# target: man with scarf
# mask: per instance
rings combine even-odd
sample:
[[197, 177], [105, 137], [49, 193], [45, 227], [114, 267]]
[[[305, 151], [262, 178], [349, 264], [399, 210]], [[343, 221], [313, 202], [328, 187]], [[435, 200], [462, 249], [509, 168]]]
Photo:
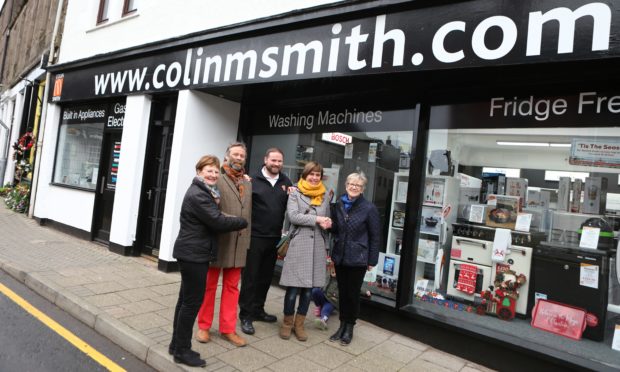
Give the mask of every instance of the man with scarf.
[[[220, 273], [223, 275], [219, 317], [219, 329], [221, 336], [232, 344], [239, 347], [247, 345], [246, 340], [239, 336], [236, 332], [237, 309], [239, 296], [239, 283], [242, 269], [246, 263], [246, 257], [250, 242], [251, 224], [244, 230], [218, 235], [218, 254], [217, 261], [212, 263], [208, 271], [205, 296], [198, 317], [198, 324], [199, 330], [196, 336], [197, 341], [205, 343], [210, 341], [210, 330], [213, 320], [217, 285]], [[221, 171], [222, 176], [218, 181], [217, 186], [220, 191], [220, 208], [225, 215], [240, 216], [251, 222], [252, 209], [252, 186], [245, 172], [245, 165], [247, 153], [246, 147], [243, 143], [237, 142], [228, 146]]]

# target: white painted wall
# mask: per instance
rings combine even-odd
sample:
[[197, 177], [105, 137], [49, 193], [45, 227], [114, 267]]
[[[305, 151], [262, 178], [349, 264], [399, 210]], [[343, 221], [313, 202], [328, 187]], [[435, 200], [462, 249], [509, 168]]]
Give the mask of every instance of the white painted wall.
[[49, 104], [47, 110], [44, 142], [40, 151], [42, 151], [37, 196], [34, 211], [34, 217], [45, 218], [89, 232], [91, 228], [94, 202], [94, 192], [78, 190], [50, 185], [52, 179], [58, 131], [61, 113], [60, 105]]
[[99, 1], [91, 0], [69, 0], [67, 10], [62, 42], [60, 49], [58, 63], [66, 62], [156, 41], [261, 18], [324, 4], [338, 2], [337, 0], [232, 0], [222, 1], [186, 0], [180, 1], [158, 0], [136, 0], [137, 11], [123, 18], [122, 15], [123, 0], [110, 0], [108, 21], [98, 26], [97, 21]]
[[186, 191], [195, 175], [195, 164], [200, 157], [207, 154], [213, 154], [222, 160], [227, 146], [236, 140], [240, 109], [240, 104], [196, 91], [184, 90], [179, 92], [173, 144], [172, 148], [166, 199], [162, 227], [159, 258], [166, 261], [173, 261], [172, 254], [173, 246], [179, 230], [179, 216], [183, 198]]
[[110, 241], [123, 246], [132, 246], [135, 239], [138, 219], [141, 190], [151, 103], [150, 97], [143, 95], [127, 97], [122, 138], [117, 182], [116, 187], [110, 234]]

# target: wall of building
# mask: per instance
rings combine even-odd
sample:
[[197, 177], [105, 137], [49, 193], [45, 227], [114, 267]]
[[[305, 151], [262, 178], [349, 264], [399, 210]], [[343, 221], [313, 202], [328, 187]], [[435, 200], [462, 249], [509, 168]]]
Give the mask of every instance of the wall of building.
[[99, 1], [69, 0], [63, 37], [59, 58], [60, 63], [76, 60], [144, 44], [238, 23], [329, 3], [339, 2], [334, 0], [234, 0], [214, 2], [206, 2], [202, 0], [186, 0], [179, 2], [160, 0], [150, 0], [136, 1], [137, 11], [122, 17], [123, 0], [109, 0], [108, 21], [97, 26], [97, 18], [99, 7]]
[[47, 124], [45, 128], [45, 144], [42, 149], [39, 185], [37, 191], [37, 197], [34, 212], [34, 217], [51, 220], [86, 231], [91, 230], [95, 194], [92, 192], [50, 185], [54, 167], [55, 155], [61, 112], [60, 105], [49, 104], [46, 117]]
[[184, 90], [179, 92], [174, 135], [171, 157], [160, 247], [159, 258], [166, 261], [172, 261], [172, 251], [179, 228], [179, 217], [183, 198], [186, 191], [195, 176], [195, 164], [200, 157], [207, 154], [214, 154], [222, 161], [228, 145], [236, 140], [237, 136], [240, 110], [240, 104], [207, 94], [188, 90]]

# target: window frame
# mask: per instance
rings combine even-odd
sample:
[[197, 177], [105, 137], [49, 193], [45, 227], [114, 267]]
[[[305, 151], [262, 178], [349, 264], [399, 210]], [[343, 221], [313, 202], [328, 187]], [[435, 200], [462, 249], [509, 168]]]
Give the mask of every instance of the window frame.
[[132, 0], [124, 0], [122, 16], [126, 16], [135, 13], [137, 10], [137, 6], [136, 8], [135, 0], [133, 2], [133, 7], [132, 9], [128, 8], [130, 7], [130, 1]]
[[[97, 25], [107, 22], [109, 20], [107, 12], [109, 11], [109, 0], [100, 0], [99, 3], [99, 7], [97, 17]], [[105, 10], [105, 15], [104, 13]]]

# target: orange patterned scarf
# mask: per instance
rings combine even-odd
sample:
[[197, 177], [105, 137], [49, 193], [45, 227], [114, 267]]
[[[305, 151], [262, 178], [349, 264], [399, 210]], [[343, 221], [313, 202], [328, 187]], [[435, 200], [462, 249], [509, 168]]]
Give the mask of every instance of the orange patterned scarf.
[[244, 181], [245, 170], [241, 164], [235, 163], [227, 164], [229, 163], [224, 163], [222, 167], [227, 176], [233, 181], [236, 187], [239, 192], [240, 197], [243, 198], [244, 190], [243, 180]]

